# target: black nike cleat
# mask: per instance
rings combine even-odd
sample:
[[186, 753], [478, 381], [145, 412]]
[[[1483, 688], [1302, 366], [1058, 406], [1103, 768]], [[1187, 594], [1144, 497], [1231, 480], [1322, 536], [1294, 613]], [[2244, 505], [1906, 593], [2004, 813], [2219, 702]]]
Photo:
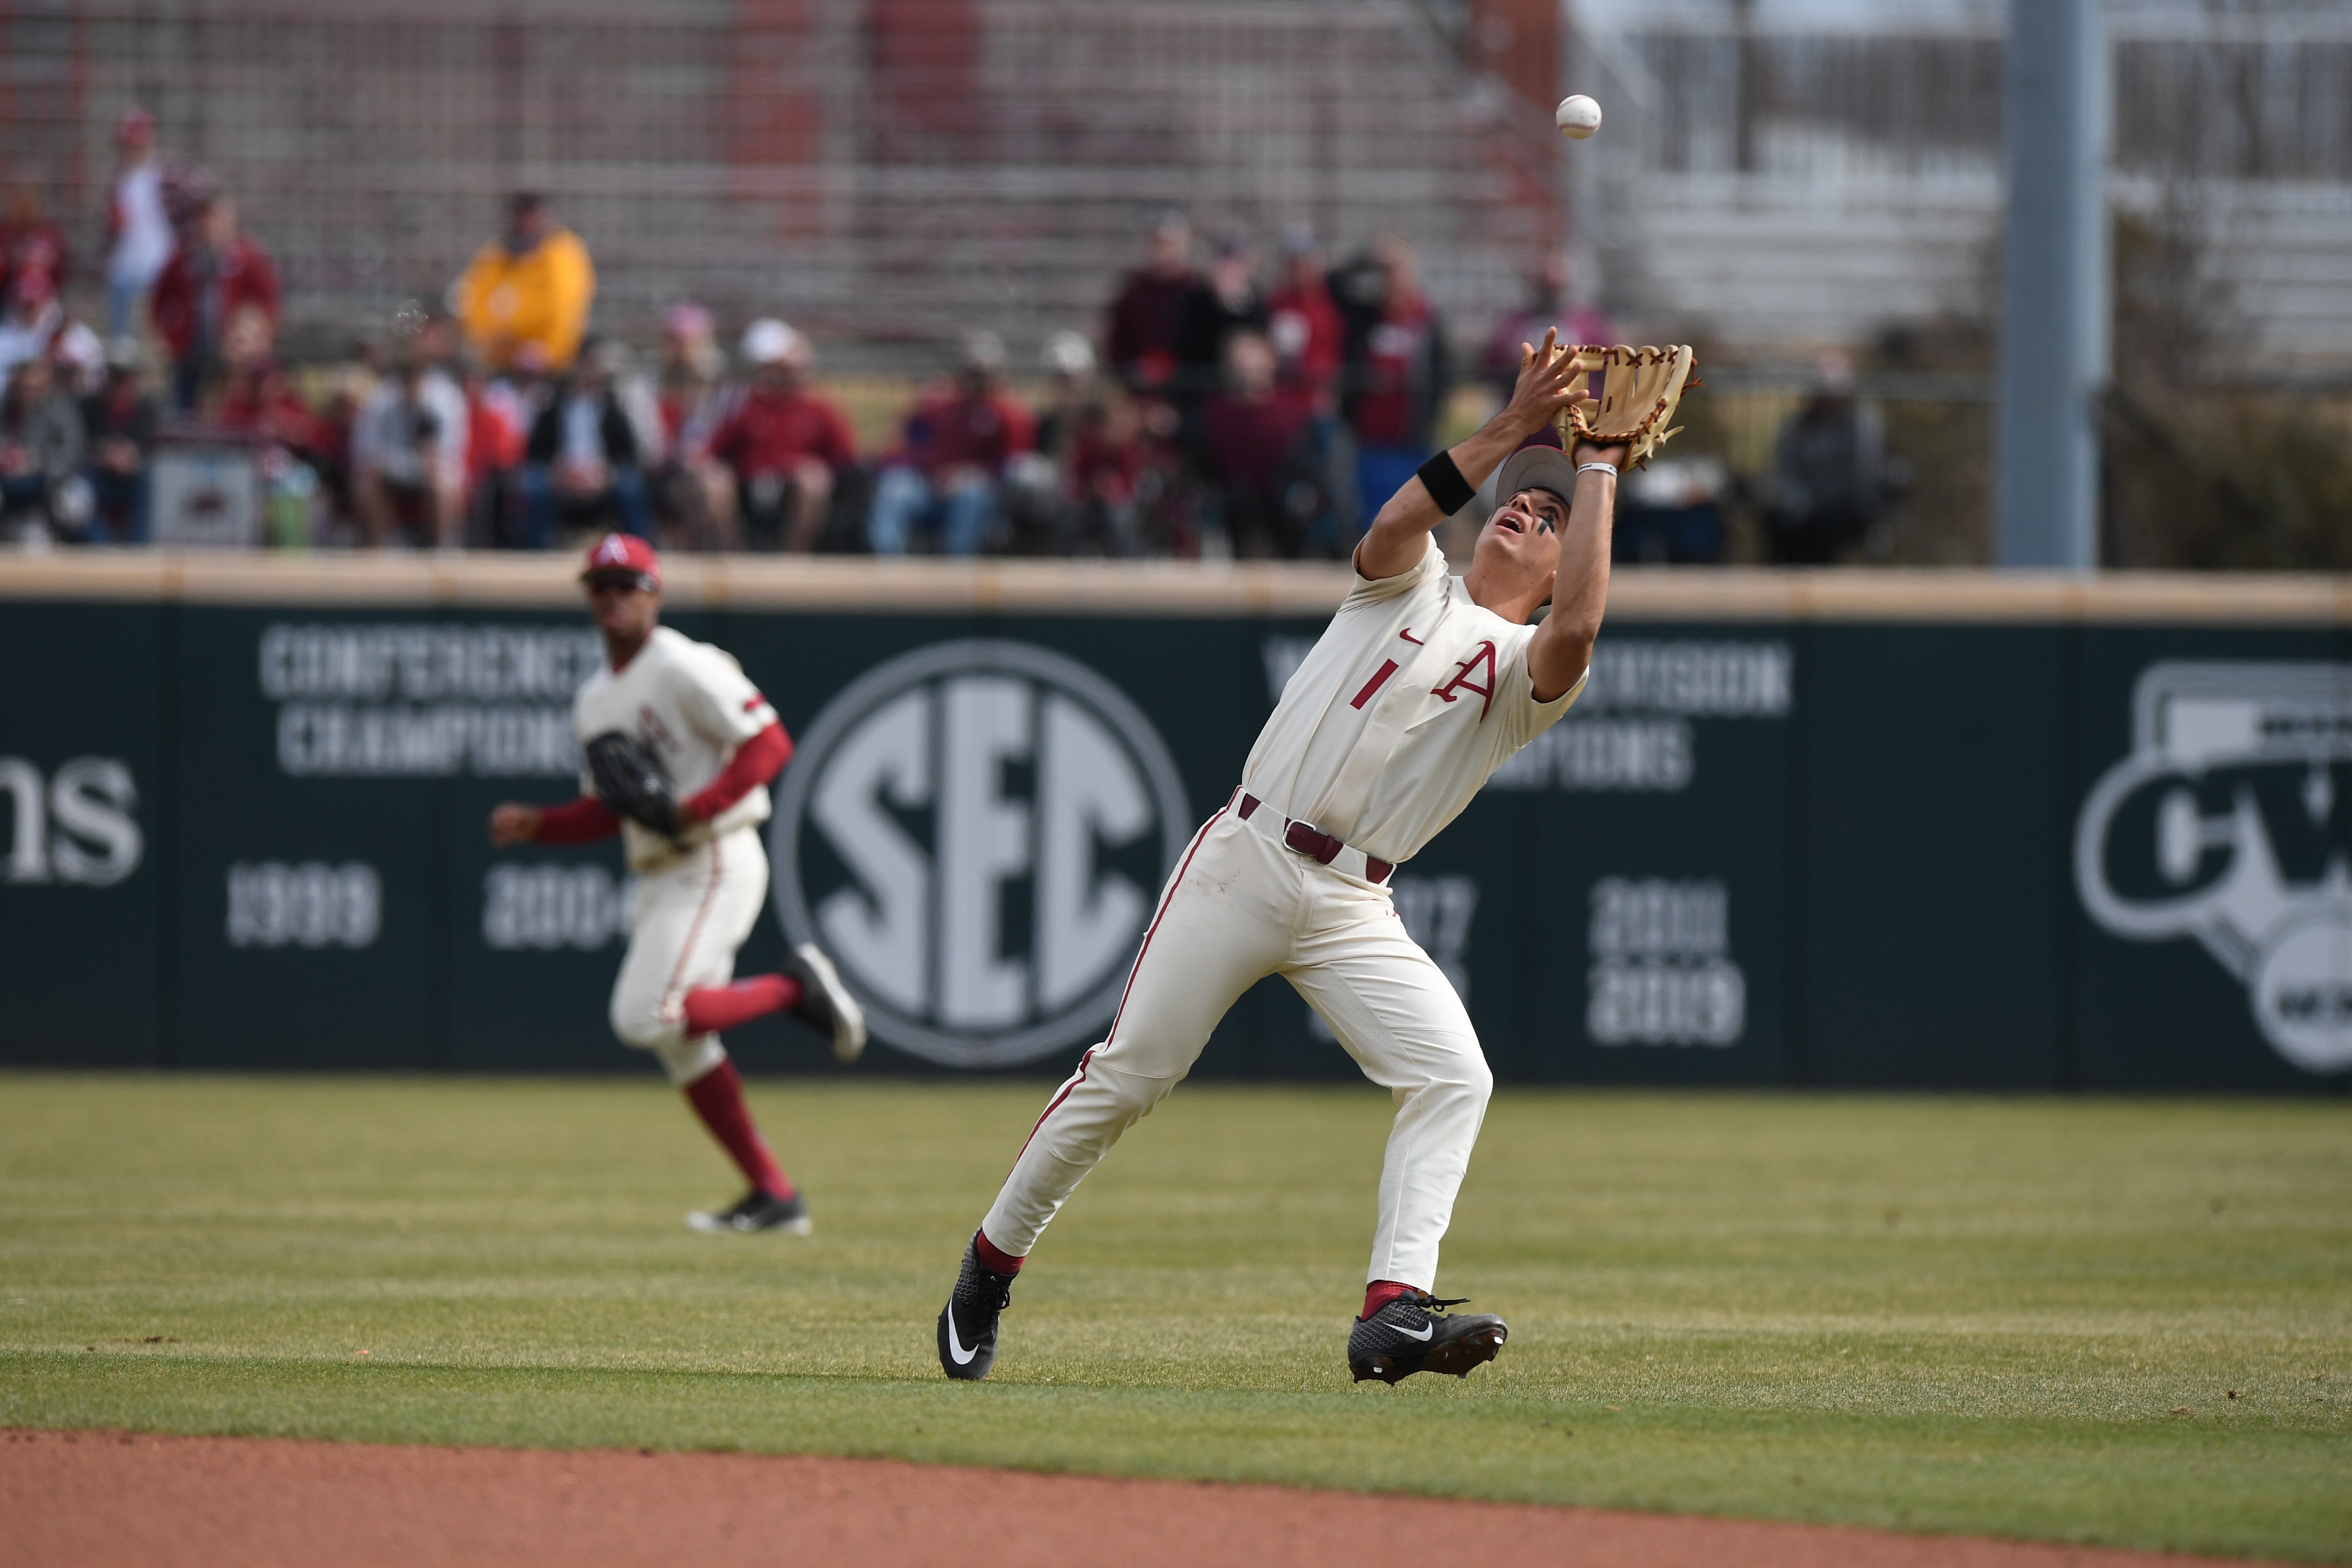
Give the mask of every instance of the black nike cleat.
[[801, 982], [802, 996], [793, 1015], [830, 1041], [835, 1057], [845, 1064], [856, 1061], [866, 1045], [867, 1030], [860, 1005], [843, 983], [829, 958], [813, 943], [802, 943], [782, 965], [782, 972]]
[[1507, 1336], [1507, 1325], [1493, 1314], [1447, 1315], [1442, 1310], [1465, 1303], [1467, 1299], [1440, 1300], [1416, 1290], [1391, 1300], [1370, 1317], [1356, 1320], [1348, 1342], [1348, 1361], [1356, 1382], [1376, 1377], [1391, 1384], [1414, 1373], [1425, 1371], [1465, 1377], [1475, 1365], [1493, 1360]]
[[1015, 1276], [993, 1271], [981, 1263], [976, 1248], [976, 1239], [967, 1246], [958, 1280], [938, 1321], [938, 1346], [941, 1370], [952, 1380], [978, 1380], [987, 1376], [995, 1357], [1000, 1313], [1006, 1309]]
[[696, 1211], [686, 1215], [687, 1226], [696, 1230], [714, 1234], [780, 1231], [800, 1235], [809, 1234], [814, 1227], [803, 1195], [797, 1192], [786, 1199], [754, 1191], [728, 1210], [708, 1213]]

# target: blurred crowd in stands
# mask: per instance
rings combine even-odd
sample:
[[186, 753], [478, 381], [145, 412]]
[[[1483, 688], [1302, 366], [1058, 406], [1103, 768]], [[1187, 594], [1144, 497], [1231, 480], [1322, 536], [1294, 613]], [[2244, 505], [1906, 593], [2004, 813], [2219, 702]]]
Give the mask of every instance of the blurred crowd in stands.
[[[276, 546], [554, 549], [609, 525], [691, 551], [1344, 559], [1370, 515], [1433, 449], [1455, 360], [1409, 246], [1391, 237], [1335, 261], [1304, 226], [1288, 230], [1271, 257], [1238, 232], [1201, 246], [1182, 214], [1160, 216], [1094, 332], [1056, 331], [1031, 368], [985, 329], [969, 332], [882, 442], [866, 444], [816, 380], [817, 345], [779, 318], [722, 326], [696, 303], [671, 306], [650, 359], [589, 329], [596, 279], [587, 247], [537, 195], [514, 195], [506, 223], [435, 305], [411, 305], [340, 363], [291, 368], [278, 357], [281, 289], [268, 249], [240, 228], [234, 196], [158, 151], [153, 120], [135, 110], [119, 122], [104, 271], [105, 335], [66, 310], [72, 247], [30, 182], [9, 189], [0, 232], [0, 536], [20, 543], [135, 543], [180, 536], [156, 514], [187, 499], [173, 467], [241, 457], [261, 541]], [[1502, 395], [1517, 374], [1519, 344], [1557, 322], [1569, 341], [1612, 342], [1609, 321], [1571, 301], [1564, 261], [1533, 276], [1527, 302], [1464, 361]], [[1722, 550], [1714, 497], [1704, 485], [1663, 500], [1671, 519], [1630, 530], [1622, 554], [1704, 562]]]

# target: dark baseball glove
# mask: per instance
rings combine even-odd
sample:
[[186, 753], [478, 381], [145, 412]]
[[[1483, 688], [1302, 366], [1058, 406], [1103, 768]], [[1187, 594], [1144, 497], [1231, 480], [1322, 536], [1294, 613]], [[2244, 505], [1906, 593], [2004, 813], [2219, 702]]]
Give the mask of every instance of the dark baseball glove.
[[681, 810], [665, 770], [650, 752], [623, 732], [614, 730], [593, 738], [585, 746], [585, 755], [597, 796], [612, 810], [657, 834], [675, 838], [681, 831]]

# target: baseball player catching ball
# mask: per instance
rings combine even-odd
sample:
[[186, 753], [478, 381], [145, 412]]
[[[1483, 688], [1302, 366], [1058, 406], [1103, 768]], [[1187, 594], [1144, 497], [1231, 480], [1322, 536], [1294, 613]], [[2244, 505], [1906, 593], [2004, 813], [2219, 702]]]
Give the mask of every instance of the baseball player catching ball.
[[[1354, 1377], [1395, 1381], [1420, 1370], [1462, 1374], [1495, 1356], [1508, 1332], [1498, 1316], [1444, 1313], [1462, 1302], [1433, 1298], [1440, 1247], [1493, 1084], [1465, 1008], [1434, 963], [1408, 937], [1391, 903], [1389, 879], [1462, 810], [1496, 767], [1561, 717], [1582, 688], [1606, 601], [1613, 492], [1627, 448], [1525, 445], [1574, 401], [1585, 365], [1547, 334], [1541, 349], [1528, 347], [1509, 404], [1477, 434], [1433, 458], [1384, 505], [1355, 552], [1356, 584], [1287, 686], [1248, 758], [1241, 785], [1194, 837], [1168, 881], [1108, 1033], [1052, 1098], [968, 1248], [937, 1330], [940, 1366], [951, 1379], [985, 1377], [996, 1355], [1000, 1315], [1025, 1256], [1085, 1174], [1187, 1074], [1223, 1013], [1261, 976], [1284, 974], [1398, 1108], [1385, 1155], [1365, 1300], [1346, 1350]], [[1454, 578], [1430, 534], [1500, 465], [1499, 503], [1478, 535], [1468, 572]]]
[[624, 833], [628, 864], [637, 875], [626, 953], [611, 999], [610, 1023], [624, 1044], [652, 1052], [751, 1187], [731, 1209], [688, 1215], [688, 1224], [707, 1232], [809, 1231], [806, 1204], [760, 1135], [718, 1033], [769, 1013], [789, 1010], [831, 1041], [837, 1058], [856, 1060], [866, 1040], [861, 1010], [814, 945], [802, 944], [785, 972], [731, 981], [735, 956], [766, 900], [770, 868], [757, 828], [771, 815], [768, 785], [791, 757], [791, 742], [773, 710], [729, 654], [660, 626], [660, 563], [651, 545], [615, 532], [592, 546], [582, 577], [609, 660], [575, 695], [572, 719], [588, 766], [582, 795], [553, 808], [503, 803], [490, 816], [492, 843], [582, 844]]

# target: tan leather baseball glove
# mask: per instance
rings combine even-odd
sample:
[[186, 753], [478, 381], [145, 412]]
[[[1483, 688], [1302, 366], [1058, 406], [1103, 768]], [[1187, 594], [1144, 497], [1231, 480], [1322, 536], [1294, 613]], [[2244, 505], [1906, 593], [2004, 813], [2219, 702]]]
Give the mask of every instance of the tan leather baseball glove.
[[1682, 395], [1703, 384], [1693, 374], [1695, 357], [1691, 346], [1582, 345], [1556, 351], [1579, 356], [1589, 368], [1572, 385], [1586, 395], [1554, 416], [1563, 447], [1572, 453], [1579, 439], [1601, 447], [1627, 446], [1626, 468], [1642, 468], [1655, 450], [1681, 428], [1670, 425]]

